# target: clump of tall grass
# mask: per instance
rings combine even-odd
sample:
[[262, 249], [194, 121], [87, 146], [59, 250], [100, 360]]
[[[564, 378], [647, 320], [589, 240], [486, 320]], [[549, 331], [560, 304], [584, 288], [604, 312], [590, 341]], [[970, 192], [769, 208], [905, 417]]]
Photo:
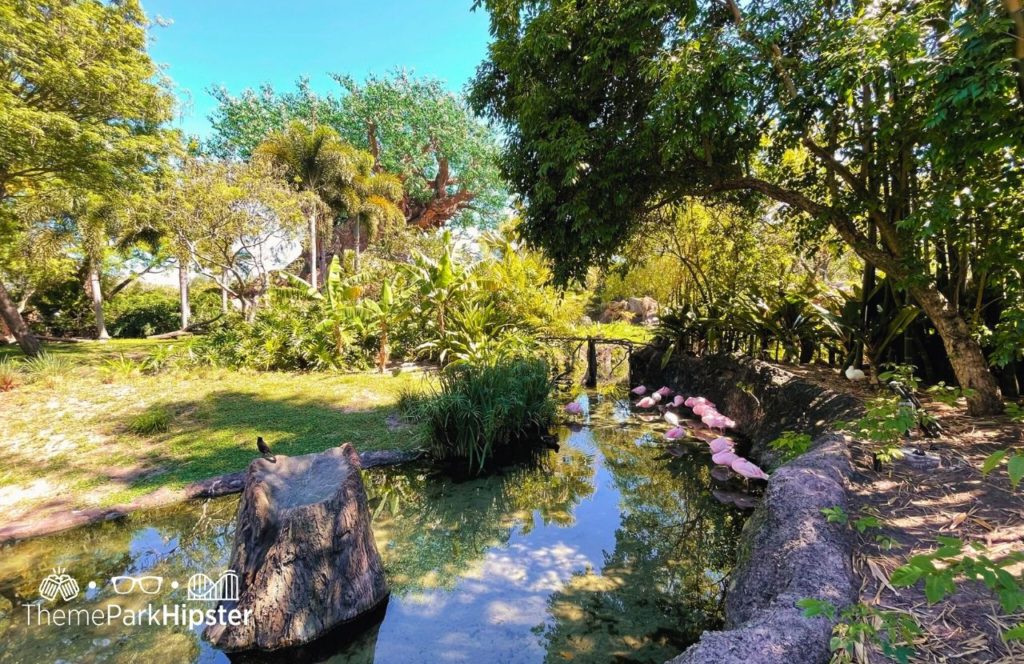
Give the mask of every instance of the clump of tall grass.
[[12, 390], [20, 384], [21, 373], [15, 361], [10, 358], [4, 357], [0, 359], [0, 392], [4, 392]]
[[173, 418], [170, 412], [165, 408], [161, 406], [153, 406], [132, 418], [128, 423], [127, 427], [130, 432], [139, 435], [148, 435], [167, 431]]
[[72, 372], [74, 364], [66, 358], [43, 351], [38, 356], [25, 360], [23, 366], [25, 372], [32, 378], [51, 386]]
[[458, 363], [450, 366], [442, 373], [438, 393], [426, 399], [408, 398], [402, 404], [407, 416], [416, 423], [431, 455], [436, 459], [448, 461], [464, 460], [468, 463], [470, 472], [481, 472], [495, 454], [512, 452], [537, 442], [553, 421], [555, 410], [550, 394], [552, 387], [547, 364], [544, 360], [521, 358], [481, 364]]
[[106, 383], [111, 383], [118, 379], [128, 379], [140, 374], [142, 369], [142, 365], [127, 356], [123, 353], [119, 353], [117, 357], [106, 360], [100, 370], [102, 381]]

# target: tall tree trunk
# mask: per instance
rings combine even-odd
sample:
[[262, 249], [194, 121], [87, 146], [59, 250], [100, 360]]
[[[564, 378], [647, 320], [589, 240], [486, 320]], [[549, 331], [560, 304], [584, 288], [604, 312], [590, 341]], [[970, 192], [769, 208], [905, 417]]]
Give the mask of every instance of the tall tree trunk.
[[989, 367], [981, 347], [971, 335], [970, 329], [962, 315], [951, 307], [948, 301], [935, 286], [910, 286], [911, 292], [939, 333], [961, 388], [970, 389], [972, 393], [967, 398], [969, 411], [973, 416], [999, 414], [1003, 409], [1002, 397], [999, 386]]
[[310, 246], [309, 250], [310, 268], [310, 283], [313, 288], [319, 288], [317, 264], [317, 214], [315, 210], [311, 214], [309, 220], [309, 238]]
[[191, 314], [189, 284], [190, 278], [189, 259], [180, 258], [178, 262], [179, 291], [180, 297], [180, 307], [181, 329], [186, 329], [190, 322]]
[[103, 298], [100, 277], [97, 267], [97, 261], [91, 257], [89, 260], [89, 289], [93, 307], [97, 335], [97, 339], [102, 340], [106, 340], [110, 338], [105, 326], [103, 306]]
[[354, 274], [358, 275], [360, 271], [360, 246], [361, 242], [360, 231], [360, 223], [358, 217], [354, 221]]
[[[229, 300], [229, 294], [227, 288], [223, 285], [221, 285], [221, 310], [222, 314], [226, 314], [228, 312]], [[228, 280], [228, 270], [223, 270], [221, 280], [222, 284], [226, 284]]]
[[30, 357], [36, 357], [40, 352], [40, 345], [38, 339], [32, 334], [10, 296], [4, 285], [0, 280], [0, 313], [7, 327], [14, 336], [23, 352]]

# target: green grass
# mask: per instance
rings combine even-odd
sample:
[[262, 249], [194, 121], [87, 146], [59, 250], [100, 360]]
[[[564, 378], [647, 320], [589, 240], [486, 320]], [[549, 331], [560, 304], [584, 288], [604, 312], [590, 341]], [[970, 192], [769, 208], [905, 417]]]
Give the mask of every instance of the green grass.
[[[140, 360], [157, 347], [171, 343], [181, 343], [166, 340], [131, 339], [113, 339], [106, 341], [88, 341], [73, 343], [44, 343], [44, 351], [50, 355], [68, 358], [79, 364], [97, 365], [122, 353], [131, 359]], [[0, 345], [0, 358], [7, 357], [14, 359], [21, 359], [25, 357], [16, 344]]]
[[620, 321], [612, 323], [595, 323], [577, 326], [572, 331], [573, 335], [584, 337], [591, 336], [609, 339], [619, 339], [631, 341], [638, 343], [648, 343], [654, 336], [653, 328]]
[[12, 520], [56, 496], [70, 508], [120, 503], [165, 486], [175, 488], [220, 474], [244, 470], [257, 455], [254, 439], [261, 434], [277, 453], [293, 455], [319, 451], [350, 441], [361, 451], [412, 447], [415, 441], [408, 431], [393, 430], [389, 422], [401, 393], [423, 391], [425, 382], [419, 372], [404, 372], [396, 376], [371, 373], [258, 373], [213, 369], [163, 372], [155, 375], [103, 371], [108, 360], [119, 362], [121, 352], [139, 362], [155, 343], [110, 343], [47, 344], [47, 353], [67, 360], [71, 370], [59, 381], [24, 381], [8, 392], [0, 392], [0, 440], [4, 440], [5, 462], [0, 468], [0, 507]]
[[130, 419], [126, 429], [130, 432], [139, 435], [146, 435], [166, 432], [169, 428], [173, 418], [170, 412], [165, 408], [161, 406], [152, 406], [152, 407]]

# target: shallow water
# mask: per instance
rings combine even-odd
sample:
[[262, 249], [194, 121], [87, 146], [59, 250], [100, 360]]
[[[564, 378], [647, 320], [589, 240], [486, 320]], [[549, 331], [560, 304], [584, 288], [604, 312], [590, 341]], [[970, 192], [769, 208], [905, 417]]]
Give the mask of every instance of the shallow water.
[[[666, 427], [640, 422], [620, 405], [605, 401], [589, 424], [561, 430], [561, 450], [542, 452], [534, 462], [487, 478], [458, 482], [432, 474], [425, 468], [374, 469], [366, 472], [377, 545], [385, 562], [392, 594], [382, 621], [328, 657], [330, 662], [665, 662], [719, 622], [722, 581], [730, 569], [743, 514], [711, 498], [710, 459], [701, 444], [679, 459], [666, 453], [658, 431]], [[0, 662], [227, 662], [228, 658], [198, 638], [201, 628], [147, 625], [39, 625], [34, 607], [99, 609], [114, 605], [127, 609], [206, 605], [185, 599], [188, 577], [200, 571], [216, 579], [228, 564], [238, 497], [229, 497], [150, 512], [0, 549]], [[58, 567], [78, 583], [82, 594], [67, 602], [40, 599], [39, 584]], [[137, 588], [122, 596], [115, 593], [109, 579], [120, 575], [162, 577], [161, 590], [149, 596]]]

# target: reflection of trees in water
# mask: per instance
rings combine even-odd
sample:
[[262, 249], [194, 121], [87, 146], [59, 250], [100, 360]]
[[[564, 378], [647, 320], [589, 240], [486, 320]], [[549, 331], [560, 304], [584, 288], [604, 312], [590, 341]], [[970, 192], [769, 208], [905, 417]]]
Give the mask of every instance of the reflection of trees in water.
[[[185, 582], [193, 572], [220, 573], [227, 561], [233, 535], [237, 497], [133, 514], [122, 520], [104, 523], [48, 537], [34, 539], [4, 548], [0, 557], [0, 593], [14, 608], [0, 637], [0, 662], [50, 661], [57, 653], [64, 661], [177, 662], [194, 660], [201, 650], [197, 636], [184, 627], [155, 626], [127, 627], [118, 624], [108, 627], [26, 625], [25, 609], [20, 605], [38, 600], [38, 584], [56, 566], [64, 567], [80, 583], [82, 595], [68, 603], [45, 603], [42, 608], [95, 609], [114, 602], [126, 610], [140, 610], [150, 603], [158, 608], [185, 600]], [[116, 596], [106, 584], [112, 576], [139, 574], [164, 576], [163, 590], [157, 595], [132, 594]], [[101, 585], [95, 597], [89, 600], [86, 588], [90, 580]], [[169, 586], [174, 579], [183, 585], [178, 591]]]
[[594, 492], [592, 458], [576, 448], [563, 448], [560, 452], [546, 451], [537, 454], [531, 463], [510, 468], [504, 473], [457, 483], [442, 476], [429, 476], [424, 472], [392, 470], [366, 473], [366, 483], [372, 510], [377, 513], [374, 522], [375, 539], [384, 559], [393, 593], [400, 594], [433, 588], [452, 588], [459, 577], [481, 560], [489, 548], [505, 544], [517, 527], [526, 534], [533, 528], [535, 512], [543, 524], [572, 525], [574, 506]]
[[620, 657], [635, 661], [663, 662], [700, 637], [700, 633], [721, 621], [720, 602], [722, 580], [730, 568], [741, 522], [732, 509], [718, 504], [708, 492], [708, 468], [689, 459], [668, 460], [658, 447], [634, 444], [636, 433], [608, 431], [596, 440], [620, 494], [622, 517], [616, 533], [616, 549], [606, 553], [601, 572], [576, 574], [563, 589], [551, 596], [548, 603], [553, 623], [537, 628], [547, 643], [548, 661], [607, 661]]

